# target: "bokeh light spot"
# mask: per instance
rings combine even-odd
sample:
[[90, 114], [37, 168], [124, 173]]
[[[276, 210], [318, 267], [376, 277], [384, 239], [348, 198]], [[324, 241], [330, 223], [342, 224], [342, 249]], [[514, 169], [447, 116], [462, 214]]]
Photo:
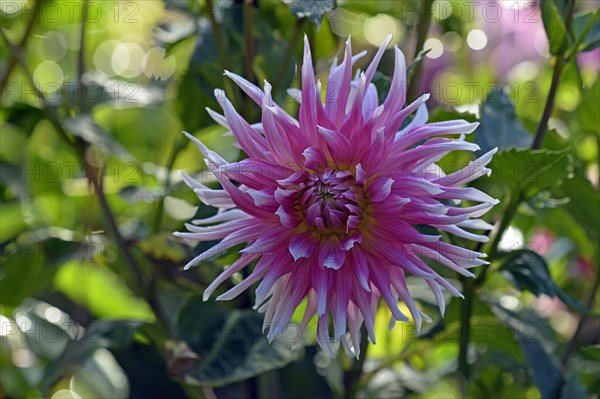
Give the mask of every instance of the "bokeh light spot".
[[56, 62], [50, 61], [43, 61], [34, 69], [33, 77], [35, 82], [44, 93], [52, 93], [58, 91], [64, 82], [64, 74], [62, 69]]
[[402, 35], [400, 24], [391, 16], [384, 14], [378, 14], [376, 16], [366, 19], [364, 23], [364, 34], [367, 41], [374, 46], [379, 46], [391, 32], [392, 33], [396, 42], [399, 40]]
[[482, 30], [478, 29], [474, 29], [469, 32], [467, 39], [467, 43], [470, 48], [474, 50], [481, 50], [487, 46], [487, 40], [488, 42], [487, 36]]
[[64, 58], [67, 52], [67, 41], [63, 35], [55, 31], [49, 31], [42, 35], [37, 42], [37, 52], [39, 57], [47, 61], [58, 61]]
[[432, 59], [436, 59], [440, 57], [444, 52], [444, 47], [443, 42], [436, 38], [431, 38], [427, 40], [426, 40], [424, 44], [424, 48], [426, 49], [430, 49], [431, 50], [427, 53], [427, 57]]

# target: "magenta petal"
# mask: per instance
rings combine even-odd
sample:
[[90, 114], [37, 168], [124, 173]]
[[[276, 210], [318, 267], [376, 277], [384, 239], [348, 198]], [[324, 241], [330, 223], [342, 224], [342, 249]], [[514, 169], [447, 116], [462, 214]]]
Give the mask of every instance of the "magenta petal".
[[275, 213], [275, 214], [279, 216], [281, 224], [286, 227], [291, 228], [296, 228], [300, 223], [300, 219], [294, 215], [295, 212], [293, 208], [287, 207], [284, 205], [280, 205]]
[[318, 260], [320, 266], [337, 270], [342, 266], [345, 260], [346, 256], [346, 252], [338, 246], [340, 244], [332, 240], [330, 240], [323, 243], [320, 249]]
[[392, 186], [394, 182], [394, 179], [385, 177], [378, 178], [369, 185], [368, 191], [369, 197], [372, 202], [380, 202], [386, 199], [390, 195]]
[[313, 147], [308, 147], [303, 153], [305, 160], [304, 165], [308, 168], [315, 170], [318, 170], [323, 167], [328, 163], [325, 157], [321, 151]]
[[318, 246], [319, 242], [313, 236], [313, 234], [307, 232], [296, 236], [291, 239], [289, 246], [289, 250], [295, 261], [301, 258], [308, 258], [314, 253]]

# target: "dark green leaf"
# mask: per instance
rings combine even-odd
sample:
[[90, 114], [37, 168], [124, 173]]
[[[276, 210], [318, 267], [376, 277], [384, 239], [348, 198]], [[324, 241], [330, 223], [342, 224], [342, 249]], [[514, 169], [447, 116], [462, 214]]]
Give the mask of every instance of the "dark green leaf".
[[439, 107], [429, 113], [429, 123], [444, 121], [454, 120], [459, 119], [463, 119], [471, 123], [477, 122], [477, 118], [475, 114], [468, 112], [460, 112], [450, 108]]
[[269, 344], [262, 332], [263, 315], [251, 310], [237, 310], [231, 311], [214, 302], [203, 302], [201, 296], [194, 296], [189, 299], [180, 312], [177, 325], [179, 339], [184, 340], [200, 360], [192, 367], [188, 367], [185, 373], [178, 375], [190, 384], [198, 385], [221, 386], [235, 381], [239, 381], [282, 366], [297, 358], [298, 352], [290, 347], [294, 344], [288, 340], [278, 339]]
[[490, 180], [502, 183], [516, 193], [520, 193], [526, 198], [530, 198], [542, 190], [558, 185], [562, 180], [566, 179], [570, 171], [570, 159], [568, 151], [527, 150], [529, 149], [521, 150], [513, 149], [502, 151], [495, 155], [490, 165], [493, 172]]
[[500, 149], [505, 149], [514, 147], [519, 148], [529, 147], [532, 141], [532, 137], [517, 117], [515, 111], [514, 105], [505, 92], [499, 88], [493, 88], [480, 108], [480, 125], [475, 132], [475, 141], [481, 148], [481, 152], [486, 152], [496, 147]]
[[591, 396], [587, 392], [581, 381], [575, 373], [571, 373], [567, 378], [562, 388], [560, 399], [587, 399]]
[[73, 371], [80, 366], [95, 353], [97, 349], [102, 348], [121, 350], [127, 347], [133, 343], [133, 337], [135, 332], [141, 323], [136, 321], [120, 320], [98, 320], [89, 325], [82, 336], [70, 341], [64, 351], [57, 357], [52, 360], [45, 368], [43, 377], [40, 383], [43, 390], [46, 391], [52, 387], [61, 377]]
[[540, 255], [530, 250], [517, 250], [505, 255], [505, 261], [499, 269], [515, 287], [522, 291], [528, 291], [537, 296], [544, 294], [551, 297], [559, 297], [567, 306], [576, 311], [582, 313], [590, 313], [590, 310], [585, 307], [572, 298], [561, 289], [556, 284], [552, 279], [545, 261]]
[[517, 341], [522, 351], [526, 358], [528, 367], [530, 369], [533, 381], [540, 392], [543, 399], [558, 398], [565, 380], [559, 365], [551, 354], [555, 344], [553, 337], [544, 336], [544, 331], [551, 330], [546, 321], [538, 318], [529, 311], [514, 312], [503, 307], [497, 304], [493, 304], [492, 309], [500, 321], [501, 321], [513, 330]]
[[590, 51], [600, 46], [600, 10], [593, 11], [591, 10], [575, 15], [573, 19], [573, 30], [577, 41], [581, 40], [580, 47], [574, 51]]
[[537, 340], [527, 339], [519, 342], [522, 349], [527, 359], [527, 361], [533, 375], [533, 380], [536, 386], [539, 390], [543, 399], [555, 398], [560, 391], [561, 387], [564, 383], [564, 379], [560, 370], [556, 362], [544, 349]]
[[320, 26], [324, 15], [332, 11], [337, 7], [336, 0], [283, 0], [289, 6], [291, 11], [297, 18], [301, 18], [305, 17], [308, 18], [317, 25]]
[[[201, 25], [197, 33], [196, 47], [190, 59], [188, 69], [178, 84], [178, 92], [176, 102], [176, 109], [186, 131], [194, 131], [209, 125], [212, 120], [204, 108], [208, 107], [219, 111], [219, 107], [214, 95], [214, 90], [218, 88], [226, 90], [223, 74], [224, 69], [231, 68], [233, 72], [239, 72], [243, 61], [242, 57], [243, 51], [242, 45], [243, 39], [240, 29], [243, 24], [241, 7], [233, 6], [221, 9], [221, 13], [227, 16], [219, 26], [221, 30], [221, 35], [224, 39], [229, 65], [224, 65], [217, 47], [214, 34], [208, 24]], [[240, 98], [237, 91], [232, 93], [227, 89], [227, 94], [231, 101], [236, 105], [236, 99]]]
[[542, 17], [544, 26], [550, 45], [550, 53], [554, 55], [559, 54], [566, 46], [568, 42], [568, 36], [566, 27], [562, 16], [558, 7], [554, 0], [545, 0], [540, 2], [541, 4]]
[[412, 77], [417, 69], [419, 68], [423, 61], [425, 57], [431, 50], [432, 49], [424, 49], [420, 51], [419, 52], [410, 66], [407, 71], [406, 82], [410, 82]]
[[387, 96], [391, 86], [391, 79], [380, 71], [376, 71], [372, 80], [372, 82], [375, 86], [377, 90], [378, 94], [378, 103], [382, 105]]
[[15, 306], [28, 297], [36, 295], [51, 286], [52, 280], [60, 265], [66, 261], [92, 255], [94, 250], [83, 243], [68, 241], [52, 236], [50, 231], [40, 230], [21, 237], [19, 243], [11, 242], [2, 247], [0, 254], [2, 258], [2, 273], [0, 273], [0, 284], [2, 288], [0, 292], [0, 302], [5, 305]]

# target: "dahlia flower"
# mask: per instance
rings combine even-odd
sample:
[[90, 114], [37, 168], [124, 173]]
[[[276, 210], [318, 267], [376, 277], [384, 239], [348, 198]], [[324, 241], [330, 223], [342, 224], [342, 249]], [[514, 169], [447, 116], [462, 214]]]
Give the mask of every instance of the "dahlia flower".
[[[250, 124], [241, 117], [221, 89], [214, 92], [225, 115], [207, 109], [215, 121], [230, 130], [248, 158], [231, 164], [186, 133], [203, 154], [206, 163], [221, 185], [222, 189], [212, 189], [184, 174], [184, 179], [203, 203], [220, 209], [217, 215], [185, 225], [189, 231], [174, 234], [192, 241], [223, 240], [190, 261], [185, 270], [240, 244], [247, 244], [238, 257], [203, 293], [207, 300], [218, 286], [237, 272], [255, 263], [251, 274], [216, 300], [230, 300], [257, 283], [255, 309], [265, 313], [263, 331], [268, 328], [268, 339], [272, 340], [286, 329], [296, 309], [306, 298], [306, 306], [301, 327], [317, 316], [316, 341], [332, 354], [331, 342], [340, 340], [346, 349], [358, 357], [361, 325], [365, 325], [369, 340], [375, 344], [374, 317], [379, 300], [383, 299], [391, 311], [391, 323], [410, 320], [398, 307], [399, 300], [405, 303], [418, 329], [423, 319], [428, 320], [411, 297], [407, 283], [407, 276], [423, 279], [432, 291], [442, 314], [446, 308], [442, 288], [457, 297], [463, 297], [459, 291], [437, 273], [436, 268], [444, 266], [464, 276], [474, 277], [469, 268], [485, 264], [484, 255], [443, 241], [440, 235], [423, 234], [417, 226], [426, 225], [459, 237], [480, 242], [486, 242], [488, 237], [467, 230], [491, 229], [491, 225], [478, 218], [499, 201], [474, 188], [460, 186], [490, 172], [486, 166], [495, 151], [491, 151], [461, 170], [447, 175], [435, 163], [453, 150], [476, 151], [478, 146], [463, 139], [465, 134], [473, 132], [477, 125], [462, 120], [428, 123], [425, 95], [403, 108], [406, 97], [405, 59], [401, 51], [395, 46], [395, 66], [390, 90], [383, 104], [378, 104], [378, 92], [372, 81], [376, 68], [391, 40], [391, 36], [385, 40], [366, 71], [352, 74], [353, 64], [366, 54], [352, 55], [350, 40], [346, 44], [344, 62], [332, 65], [324, 101], [321, 82], [315, 80], [309, 44], [306, 40], [301, 75], [301, 89], [289, 92], [300, 102], [298, 121], [272, 101], [271, 84], [264, 82], [264, 91], [236, 74], [225, 72], [262, 110], [262, 123]], [[436, 261], [434, 268], [425, 259]], [[452, 139], [441, 136], [459, 135]]]

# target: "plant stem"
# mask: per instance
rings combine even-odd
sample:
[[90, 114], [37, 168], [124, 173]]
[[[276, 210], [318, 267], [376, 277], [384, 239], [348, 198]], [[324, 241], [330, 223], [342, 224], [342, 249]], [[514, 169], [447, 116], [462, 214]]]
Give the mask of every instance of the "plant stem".
[[213, 0], [206, 0], [206, 10], [209, 20], [215, 41], [217, 49], [218, 54], [222, 64], [226, 69], [230, 69], [230, 64], [227, 51], [223, 37], [214, 13], [214, 7]]
[[[417, 36], [413, 60], [414, 60], [422, 49], [427, 38], [431, 23], [432, 17], [431, 8], [434, 0], [422, 0], [420, 3], [422, 8], [421, 9], [420, 18], [416, 28], [417, 30]], [[423, 62], [415, 69], [408, 85], [408, 103], [412, 102], [419, 96], [420, 90], [420, 84]]]
[[[561, 359], [561, 364], [566, 365], [570, 356], [574, 352], [577, 347], [580, 336], [583, 330], [583, 327], [589, 316], [584, 314], [581, 317], [578, 323], [577, 327], [573, 336], [569, 342], [565, 351]], [[600, 284], [600, 269], [596, 271], [596, 277], [593, 285], [586, 302], [586, 307], [592, 309], [593, 304], [595, 299], [597, 295]]]
[[[551, 84], [544, 110], [540, 121], [537, 127], [535, 136], [531, 148], [533, 149], [537, 149], [541, 148], [543, 138], [547, 130], [548, 122], [554, 110], [555, 99], [563, 70], [568, 61], [565, 57], [566, 48], [564, 49], [556, 55], [556, 60], [554, 66]], [[568, 6], [567, 14], [565, 18], [565, 24], [567, 32], [569, 34], [576, 0], [570, 0]]]
[[511, 197], [504, 213], [503, 217], [497, 230], [494, 235], [489, 247], [488, 256], [489, 265], [485, 267], [476, 279], [475, 286], [478, 287], [484, 284], [488, 272], [491, 266], [491, 262], [498, 256], [498, 246], [503, 234], [510, 225], [511, 222], [516, 213], [518, 206], [522, 199], [521, 193], [517, 193]]
[[170, 190], [171, 184], [171, 173], [175, 162], [177, 158], [181, 151], [185, 148], [188, 143], [188, 139], [182, 136], [174, 145], [167, 164], [166, 169], [166, 174], [164, 186], [164, 192], [160, 199], [158, 200], [157, 207], [152, 226], [152, 233], [155, 234], [159, 232], [161, 227], [164, 211], [164, 203], [166, 196]]
[[[254, 16], [254, 11], [253, 0], [244, 0], [243, 5], [243, 16], [244, 46], [244, 71], [246, 79], [251, 82], [255, 81], [253, 70], [254, 54], [253, 20]], [[244, 110], [243, 115], [248, 119], [251, 107], [252, 100], [248, 96], [244, 96], [244, 100], [243, 104]]]
[[[86, 98], [86, 90], [83, 81], [83, 76], [86, 70], [85, 65], [85, 39], [86, 23], [87, 19], [85, 16], [85, 11], [82, 11], [80, 29], [79, 47], [77, 76], [78, 84], [79, 106], [81, 112], [85, 113], [89, 112], [89, 104]], [[88, 0], [84, 0], [82, 5], [84, 10], [86, 10]]]
[[[233, 69], [228, 55], [227, 46], [214, 13], [214, 4], [213, 0], [206, 0], [205, 5], [206, 10], [215, 42], [219, 58], [223, 68], [230, 71]], [[224, 79], [224, 88], [229, 99], [236, 108], [238, 104], [237, 92], [232, 82], [228, 79]]]
[[[34, 11], [32, 16], [29, 20], [22, 38], [18, 45], [19, 49], [24, 49], [30, 37], [41, 10], [42, 0], [34, 2]], [[7, 62], [5, 72], [0, 80], [0, 96], [1, 96], [8, 83], [11, 74], [13, 70], [17, 63], [17, 59], [13, 53]]]
[[287, 72], [289, 67], [295, 50], [298, 42], [302, 36], [301, 35], [303, 26], [304, 26], [308, 18], [300, 18], [302, 19], [296, 20], [293, 31], [288, 41], [285, 53], [283, 57], [281, 65], [275, 79], [272, 83], [280, 85], [284, 84], [283, 80]]
[[361, 332], [360, 351], [360, 357], [354, 360], [350, 369], [345, 372], [343, 376], [344, 394], [344, 398], [354, 398], [357, 389], [360, 382], [364, 364], [366, 359], [368, 347], [368, 335], [365, 329]]
[[472, 314], [473, 304], [473, 300], [475, 285], [475, 280], [467, 277], [461, 276], [461, 280], [463, 285], [463, 290], [465, 298], [461, 306], [460, 323], [459, 348], [458, 363], [458, 371], [468, 380], [470, 376], [470, 368], [468, 362], [468, 350], [470, 339], [471, 330], [470, 325], [470, 319]]

